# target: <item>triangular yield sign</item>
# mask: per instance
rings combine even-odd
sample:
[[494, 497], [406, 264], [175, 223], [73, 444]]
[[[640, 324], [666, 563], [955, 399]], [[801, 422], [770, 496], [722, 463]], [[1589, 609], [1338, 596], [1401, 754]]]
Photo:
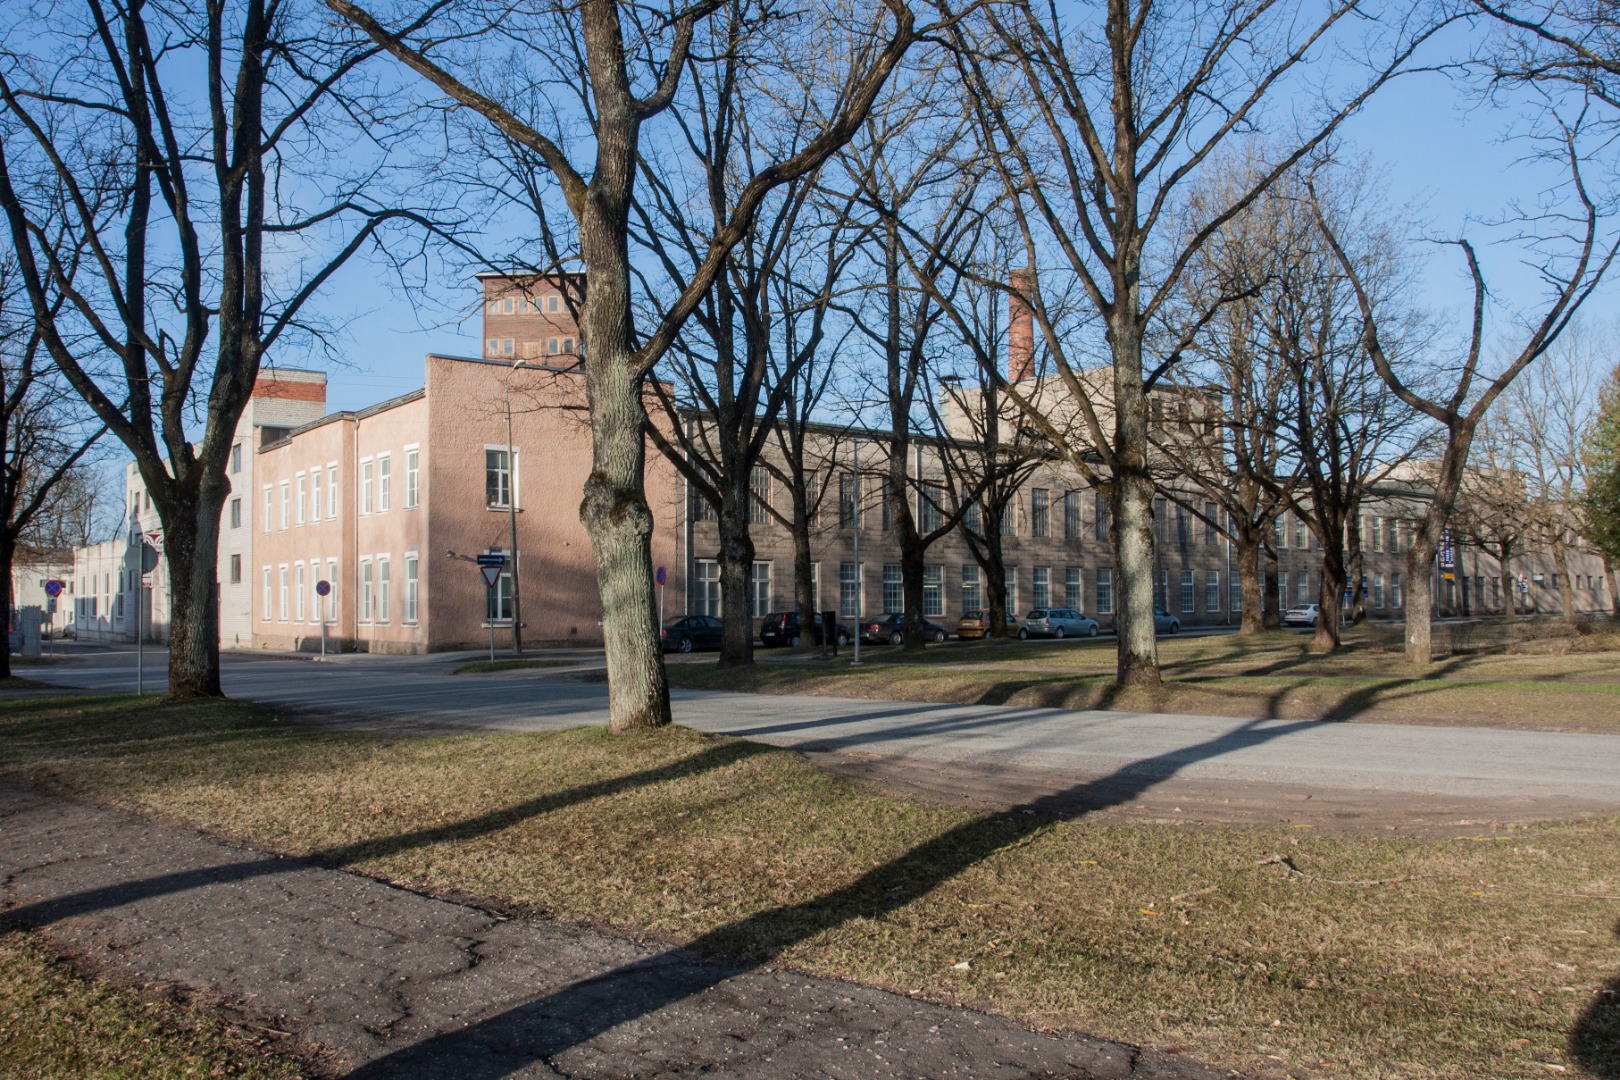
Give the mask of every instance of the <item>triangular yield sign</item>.
[[479, 568], [486, 587], [491, 588], [495, 588], [503, 569], [499, 567], [484, 566]]

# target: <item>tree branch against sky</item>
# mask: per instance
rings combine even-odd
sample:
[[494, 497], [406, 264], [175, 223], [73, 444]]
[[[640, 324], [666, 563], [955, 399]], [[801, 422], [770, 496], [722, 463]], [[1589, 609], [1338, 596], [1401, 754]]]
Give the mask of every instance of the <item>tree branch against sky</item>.
[[[834, 99], [821, 129], [786, 158], [752, 163], [682, 289], [646, 328], [637, 327], [628, 240], [644, 127], [673, 103], [690, 66], [706, 60], [691, 49], [699, 24], [734, 0], [705, 0], [690, 6], [648, 7], [589, 0], [529, 16], [504, 6], [488, 19], [475, 1], [440, 0], [424, 13], [414, 4], [380, 16], [348, 0], [327, 0], [328, 6], [451, 100], [481, 117], [545, 162], [577, 227], [578, 259], [587, 281], [579, 318], [592, 429], [593, 463], [580, 512], [596, 557], [610, 695], [610, 730], [621, 732], [659, 727], [670, 723], [668, 688], [657, 637], [650, 553], [653, 518], [645, 496], [645, 433], [648, 423], [642, 381], [662, 359], [751, 227], [760, 204], [774, 189], [810, 174], [853, 136], [918, 33], [914, 17], [901, 0], [885, 0], [878, 10], [835, 13], [861, 17], [820, 23], [828, 32], [819, 91]], [[508, 48], [536, 65], [536, 80], [503, 98], [479, 73], [496, 47]], [[570, 90], [557, 78], [559, 71], [575, 81]]]

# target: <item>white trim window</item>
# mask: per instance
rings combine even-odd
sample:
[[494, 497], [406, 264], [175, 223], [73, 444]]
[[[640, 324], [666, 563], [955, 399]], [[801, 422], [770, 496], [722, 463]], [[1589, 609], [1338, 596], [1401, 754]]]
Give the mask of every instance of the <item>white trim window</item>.
[[337, 462], [329, 462], [327, 467], [328, 481], [327, 506], [327, 518], [334, 519], [339, 516], [339, 486], [337, 466]]
[[305, 615], [306, 566], [302, 561], [294, 562], [294, 621], [303, 623]]
[[416, 509], [420, 503], [420, 451], [418, 447], [407, 446], [404, 451], [404, 509]]
[[1112, 568], [1104, 568], [1096, 569], [1096, 613], [1101, 614], [1113, 614], [1113, 599]]
[[317, 466], [310, 470], [311, 483], [309, 505], [309, 518], [312, 523], [320, 521], [322, 514], [322, 488], [323, 472], [322, 468]]
[[289, 481], [283, 480], [279, 485], [280, 510], [279, 515], [280, 529], [284, 531], [289, 528], [290, 518], [290, 511], [291, 487]]
[[861, 598], [861, 585], [859, 569], [854, 562], [841, 562], [840, 567], [840, 617], [853, 618], [860, 614]]
[[1004, 606], [1005, 614], [1010, 618], [1016, 618], [1019, 610], [1018, 599], [1018, 575], [1016, 566], [1006, 566], [1005, 571], [1005, 585]]
[[326, 619], [328, 623], [335, 623], [337, 618], [338, 570], [338, 564], [336, 559], [328, 558], [327, 563], [327, 580], [331, 586], [331, 590], [326, 598]]
[[268, 565], [262, 565], [262, 606], [261, 621], [270, 621], [272, 617], [272, 605], [273, 601], [272, 584], [272, 568]]
[[1220, 572], [1215, 570], [1205, 571], [1205, 611], [1210, 612], [1217, 612], [1221, 610]]
[[373, 617], [373, 579], [372, 560], [367, 557], [359, 560], [360, 590], [360, 600], [359, 621], [364, 622], [371, 622]]
[[391, 502], [391, 481], [392, 477], [391, 454], [379, 454], [377, 458], [378, 482], [378, 513], [385, 513], [390, 510]]
[[295, 477], [296, 487], [295, 524], [300, 527], [305, 524], [306, 514], [307, 486], [307, 475], [303, 472], [298, 472]]
[[719, 617], [721, 613], [721, 596], [718, 561], [713, 560], [697, 559], [694, 566], [694, 582], [693, 609], [695, 614]]
[[938, 564], [925, 564], [923, 576], [923, 616], [931, 618], [939, 618], [944, 616], [944, 581], [943, 566]]
[[904, 611], [903, 568], [900, 564], [886, 563], [883, 567], [882, 592], [882, 610], [885, 615]]
[[769, 561], [755, 561], [752, 565], [749, 583], [750, 587], [751, 613], [754, 618], [761, 618], [771, 612], [773, 564]]
[[419, 598], [419, 558], [416, 552], [408, 552], [404, 557], [404, 604], [403, 621], [408, 624], [415, 624], [418, 620]]
[[980, 567], [976, 564], [963, 564], [961, 568], [962, 598], [962, 611], [982, 610], [983, 604]]
[[1064, 597], [1065, 606], [1077, 610], [1083, 610], [1083, 585], [1082, 568], [1078, 566], [1069, 566], [1065, 568]]
[[1400, 573], [1393, 573], [1391, 576], [1390, 593], [1390, 607], [1398, 609], [1402, 607], [1401, 577]]
[[370, 458], [362, 458], [359, 465], [360, 471], [360, 489], [359, 512], [362, 516], [373, 513], [375, 490], [375, 462]]
[[262, 487], [263, 495], [263, 532], [267, 533], [271, 532], [273, 502], [272, 485], [266, 484]]
[[1194, 571], [1190, 569], [1183, 569], [1180, 574], [1180, 612], [1185, 613], [1193, 613], [1196, 609], [1195, 605], [1196, 597], [1194, 583]]
[[377, 622], [385, 624], [391, 621], [391, 557], [387, 555], [377, 555], [376, 560], [377, 584]]
[[279, 621], [287, 623], [289, 615], [289, 568], [287, 564], [281, 564], [278, 568], [279, 586]]
[[508, 509], [515, 505], [516, 491], [515, 476], [518, 453], [514, 447], [509, 458], [507, 448], [503, 446], [485, 446], [485, 485], [486, 507], [494, 509]]
[[1046, 608], [1051, 606], [1050, 581], [1050, 568], [1045, 566], [1032, 567], [1032, 608]]

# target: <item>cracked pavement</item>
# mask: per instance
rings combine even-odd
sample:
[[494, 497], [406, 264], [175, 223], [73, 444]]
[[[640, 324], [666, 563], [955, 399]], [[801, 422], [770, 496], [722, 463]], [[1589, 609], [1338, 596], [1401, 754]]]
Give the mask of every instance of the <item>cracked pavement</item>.
[[178, 988], [218, 1006], [229, 1020], [284, 1038], [283, 1046], [333, 1076], [481, 1080], [503, 1077], [722, 1077], [975, 1078], [1070, 1077], [1076, 1080], [1209, 1080], [1230, 1075], [1181, 1059], [1082, 1036], [1034, 1032], [1002, 1018], [860, 986], [742, 962], [713, 959], [555, 920], [505, 917], [350, 874], [228, 844], [184, 828], [25, 789], [0, 785], [0, 902], [6, 923], [43, 931], [68, 951], [156, 986]]

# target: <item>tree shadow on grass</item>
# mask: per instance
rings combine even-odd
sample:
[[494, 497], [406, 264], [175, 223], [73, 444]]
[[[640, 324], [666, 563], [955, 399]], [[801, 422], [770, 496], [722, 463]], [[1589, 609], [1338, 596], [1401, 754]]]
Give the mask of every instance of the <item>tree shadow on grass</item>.
[[980, 862], [1064, 820], [1074, 820], [1088, 811], [1128, 803], [1189, 764], [1311, 726], [1309, 722], [1257, 729], [1254, 723], [1194, 745], [1133, 763], [1108, 776], [1038, 798], [1011, 810], [977, 817], [928, 840], [849, 883], [802, 902], [764, 910], [704, 933], [686, 947], [670, 949], [574, 984], [459, 1029], [439, 1034], [361, 1066], [349, 1074], [350, 1080], [442, 1076], [468, 1080], [494, 1080], [555, 1057], [614, 1028], [645, 1017], [771, 962], [790, 948], [855, 921], [877, 919], [907, 906]]
[[[1597, 992], [1595, 999], [1583, 1013], [1570, 1033], [1568, 1052], [1575, 1063], [1599, 1080], [1620, 1080], [1620, 976], [1616, 976]], [[1614, 927], [1615, 938], [1620, 939], [1620, 921]]]

